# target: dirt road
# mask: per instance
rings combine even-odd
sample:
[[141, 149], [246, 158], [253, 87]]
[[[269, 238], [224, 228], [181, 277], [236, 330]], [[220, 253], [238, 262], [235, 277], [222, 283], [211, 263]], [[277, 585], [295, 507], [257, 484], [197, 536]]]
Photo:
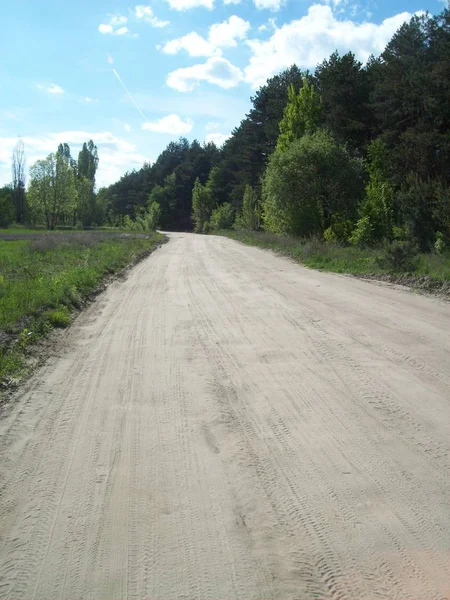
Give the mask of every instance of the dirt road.
[[450, 523], [449, 496], [450, 305], [439, 300], [341, 276], [310, 271], [274, 255], [221, 238], [179, 234], [131, 272], [125, 281], [113, 283], [67, 332], [64, 347], [33, 378], [0, 421], [0, 600], [42, 599], [259, 600], [355, 600], [378, 599], [438, 600], [450, 598]]

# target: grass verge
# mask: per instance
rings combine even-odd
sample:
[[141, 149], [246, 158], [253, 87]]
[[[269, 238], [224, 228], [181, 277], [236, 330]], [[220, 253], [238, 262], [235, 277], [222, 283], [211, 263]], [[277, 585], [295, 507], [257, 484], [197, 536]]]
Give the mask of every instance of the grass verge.
[[446, 294], [450, 295], [450, 254], [439, 255], [431, 254], [418, 254], [415, 267], [414, 273], [394, 273], [380, 263], [380, 257], [384, 252], [379, 249], [362, 249], [329, 244], [316, 239], [302, 239], [265, 232], [242, 231], [226, 230], [218, 233], [246, 244], [268, 249], [292, 258], [311, 268], [339, 273], [350, 274], [361, 277], [374, 278], [401, 283], [428, 291], [441, 291]]
[[158, 233], [146, 235], [116, 234], [94, 232], [70, 232], [38, 235], [28, 240], [0, 240], [0, 389], [10, 387], [30, 368], [29, 359], [33, 346], [53, 329], [66, 327], [71, 323], [71, 312], [80, 307], [86, 300], [101, 287], [107, 277], [116, 273], [151, 252], [163, 241], [164, 237]]

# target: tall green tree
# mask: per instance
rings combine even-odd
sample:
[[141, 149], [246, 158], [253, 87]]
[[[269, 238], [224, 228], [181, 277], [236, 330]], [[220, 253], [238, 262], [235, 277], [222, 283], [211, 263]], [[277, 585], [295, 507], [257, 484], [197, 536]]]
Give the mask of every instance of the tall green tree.
[[35, 215], [43, 219], [48, 229], [53, 229], [59, 224], [70, 220], [76, 205], [76, 191], [74, 174], [64, 153], [57, 152], [56, 154], [51, 154], [45, 159], [36, 161], [30, 169], [29, 203]]
[[363, 165], [361, 160], [353, 158], [344, 147], [337, 144], [331, 134], [321, 129], [311, 135], [306, 135], [292, 142], [285, 152], [275, 152], [271, 157], [263, 182], [263, 219], [265, 228], [276, 233], [286, 233], [302, 236], [317, 234], [321, 235], [336, 220], [354, 220], [364, 192]]
[[288, 87], [288, 101], [282, 118], [279, 125], [280, 133], [277, 144], [277, 150], [282, 151], [286, 151], [292, 142], [306, 134], [311, 134], [316, 131], [321, 121], [323, 108], [321, 97], [317, 94], [313, 85], [308, 83], [308, 81], [304, 81], [303, 85], [297, 93], [293, 84]]
[[256, 231], [260, 229], [262, 221], [262, 211], [261, 200], [257, 191], [248, 184], [245, 189], [242, 205], [242, 209], [236, 218], [236, 228], [241, 229], [246, 229]]
[[351, 51], [341, 57], [338, 52], [334, 52], [330, 57], [316, 67], [314, 81], [323, 100], [323, 123], [333, 134], [338, 142], [342, 144], [348, 144], [352, 150], [363, 151], [369, 141], [376, 125], [374, 113], [370, 105], [370, 80], [368, 72]]
[[14, 221], [15, 217], [15, 209], [13, 199], [13, 191], [11, 186], [3, 186], [0, 190], [0, 228], [6, 228]]
[[192, 192], [192, 220], [194, 224], [194, 228], [196, 232], [202, 232], [209, 221], [214, 207], [214, 202], [209, 191], [206, 186], [201, 184], [199, 178], [196, 178]]

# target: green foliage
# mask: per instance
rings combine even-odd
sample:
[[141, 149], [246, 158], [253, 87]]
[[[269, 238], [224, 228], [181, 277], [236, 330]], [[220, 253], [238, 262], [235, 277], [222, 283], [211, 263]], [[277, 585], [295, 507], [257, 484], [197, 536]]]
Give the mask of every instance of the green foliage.
[[[324, 236], [331, 242], [345, 243], [346, 236], [359, 246], [374, 246], [397, 239], [412, 239], [424, 251], [433, 251], [437, 232], [442, 232], [446, 245], [450, 244], [450, 45], [450, 9], [446, 8], [440, 14], [415, 16], [399, 28], [378, 59], [371, 57], [363, 66], [350, 51], [342, 56], [335, 52], [318, 66], [313, 74], [303, 72], [295, 65], [271, 78], [255, 92], [248, 112], [221, 148], [184, 139], [170, 143], [153, 164], [127, 174], [103, 192], [100, 213], [112, 223], [121, 223], [125, 214], [134, 218], [146, 204], [150, 193], [161, 208], [161, 226], [166, 229], [190, 230], [194, 226], [190, 217], [199, 211], [192, 206], [192, 189], [197, 178], [209, 193], [211, 202], [203, 203], [207, 208], [194, 225], [200, 231], [209, 220], [214, 207], [230, 202], [237, 212], [236, 227], [257, 228], [258, 217], [247, 218], [244, 202], [248, 185], [264, 203], [264, 225], [274, 231]], [[278, 162], [273, 156], [276, 146], [284, 154], [305, 135], [309, 139], [320, 128], [326, 129], [332, 137], [351, 162], [349, 185], [344, 158], [339, 168], [338, 152], [328, 153], [331, 163], [303, 158], [297, 164], [292, 155]], [[365, 161], [368, 170], [365, 195], [361, 195], [361, 164], [355, 157]], [[80, 156], [74, 172], [88, 176]], [[348, 235], [349, 222], [357, 223], [356, 229]], [[59, 220], [68, 224], [70, 216], [62, 216]], [[61, 154], [67, 155], [65, 145]]]
[[314, 134], [307, 135], [293, 142], [285, 152], [276, 152], [271, 156], [263, 183], [263, 219], [265, 228], [270, 231], [305, 236], [316, 234], [320, 235], [332, 224], [332, 218], [339, 220], [352, 220], [356, 213], [363, 191], [363, 166], [360, 160], [351, 157], [345, 147], [339, 146], [328, 132], [320, 130]]
[[333, 216], [331, 220], [331, 225], [324, 232], [324, 237], [325, 241], [335, 243], [346, 245], [349, 241], [354, 226], [352, 221], [348, 219], [342, 219], [337, 216]]
[[394, 190], [386, 174], [389, 157], [386, 146], [379, 137], [368, 146], [368, 161], [367, 166], [370, 177], [366, 190], [366, 194], [359, 211], [360, 217], [357, 228], [352, 236], [352, 243], [365, 246], [375, 245], [384, 239], [391, 240], [393, 236], [393, 200]]
[[259, 230], [261, 228], [262, 216], [262, 210], [261, 201], [258, 193], [255, 189], [248, 185], [245, 188], [241, 211], [237, 214], [235, 222], [235, 229], [247, 229], [255, 231]]
[[69, 309], [65, 306], [61, 306], [51, 310], [46, 313], [46, 317], [51, 326], [57, 328], [64, 328], [69, 326], [71, 321]]
[[0, 228], [6, 228], [14, 221], [15, 215], [15, 209], [13, 201], [13, 195], [11, 187], [5, 186], [0, 189]]
[[161, 218], [161, 210], [160, 205], [154, 201], [150, 203], [148, 210], [148, 215], [147, 219], [151, 227], [151, 230], [156, 231], [159, 226]]
[[233, 207], [230, 203], [224, 203], [213, 210], [210, 220], [209, 224], [212, 229], [218, 231], [216, 230], [230, 229], [233, 225], [235, 217], [235, 211]]
[[36, 161], [30, 168], [30, 183], [28, 195], [29, 204], [34, 214], [44, 220], [48, 229], [54, 229], [58, 223], [73, 216], [76, 205], [77, 196], [74, 173], [71, 167], [65, 151], [59, 151], [55, 154], [51, 154], [45, 159]]
[[357, 222], [355, 227], [353, 231], [349, 237], [349, 241], [352, 245], [357, 246], [361, 248], [366, 248], [372, 246], [374, 238], [374, 228], [371, 222], [370, 217], [366, 215], [360, 218]]
[[280, 132], [277, 144], [277, 149], [282, 152], [287, 150], [292, 142], [306, 134], [311, 134], [315, 132], [320, 123], [323, 108], [321, 97], [316, 94], [314, 87], [305, 80], [297, 95], [293, 83], [288, 87], [288, 100], [283, 117], [279, 124]]
[[132, 219], [127, 214], [124, 219], [124, 229], [131, 232], [140, 233], [150, 233], [156, 231], [160, 220], [161, 212], [160, 205], [154, 201], [149, 206], [148, 210], [139, 215], [134, 219]]
[[[262, 231], [258, 232], [228, 230], [221, 234], [246, 244], [269, 249], [297, 260], [310, 267], [334, 272], [373, 276], [393, 273], [392, 269], [386, 267], [382, 260], [380, 261], [378, 250], [369, 248], [362, 249], [352, 246], [342, 246], [322, 242], [316, 238], [307, 240], [289, 236], [284, 236]], [[434, 289], [443, 285], [445, 289], [450, 279], [450, 255], [447, 253], [440, 256], [433, 254], [419, 254], [414, 262], [414, 278], [418, 285], [422, 285], [427, 289]], [[409, 270], [403, 273], [396, 272], [395, 275], [408, 275]]]
[[436, 232], [441, 231], [448, 237], [450, 233], [450, 190], [447, 185], [439, 180], [434, 179], [423, 180], [414, 174], [409, 174], [395, 197], [395, 203], [403, 221], [407, 226], [411, 236], [423, 251], [430, 251], [434, 246]]
[[201, 184], [199, 178], [197, 178], [192, 191], [192, 220], [194, 224], [194, 228], [196, 232], [202, 232], [206, 223], [210, 220], [214, 205], [214, 202], [207, 187]]
[[[12, 376], [19, 375], [24, 369], [23, 354], [28, 346], [35, 342], [53, 327], [63, 327], [69, 324], [69, 313], [72, 308], [77, 307], [96, 290], [107, 275], [118, 271], [155, 246], [163, 238], [158, 234], [137, 237], [98, 232], [45, 233], [35, 233], [35, 240], [0, 241], [0, 382]], [[18, 340], [14, 346], [2, 345], [5, 339]]]
[[324, 60], [315, 70], [315, 80], [318, 91], [322, 97], [324, 107], [323, 114], [324, 122], [329, 130], [333, 132], [338, 142], [347, 144], [353, 149], [363, 149], [369, 139], [375, 124], [375, 116], [370, 103], [370, 84], [369, 73], [350, 51], [341, 57], [338, 52], [334, 52], [328, 60]]
[[388, 271], [394, 273], [410, 273], [415, 271], [417, 267], [417, 263], [418, 255], [416, 247], [411, 242], [407, 241], [403, 242], [399, 241], [395, 241], [388, 245], [385, 250], [384, 255], [378, 259], [381, 266]]
[[447, 247], [445, 241], [444, 236], [441, 231], [436, 233], [436, 237], [434, 245], [434, 249], [436, 253], [436, 254], [441, 255], [444, 253]]

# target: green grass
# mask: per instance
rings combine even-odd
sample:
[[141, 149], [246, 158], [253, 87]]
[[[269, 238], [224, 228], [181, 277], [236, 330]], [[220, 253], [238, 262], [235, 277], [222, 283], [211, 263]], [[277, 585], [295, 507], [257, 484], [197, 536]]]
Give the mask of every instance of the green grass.
[[[389, 270], [381, 266], [378, 259], [383, 253], [383, 249], [361, 249], [353, 247], [344, 247], [334, 244], [329, 244], [316, 239], [301, 239], [264, 232], [240, 231], [228, 230], [219, 233], [246, 244], [268, 249], [290, 257], [311, 268], [339, 273], [344, 273], [362, 276], [393, 275]], [[395, 274], [399, 276], [409, 276], [416, 279], [425, 278], [437, 284], [450, 282], [450, 253], [442, 255], [428, 254], [419, 254], [417, 262], [417, 266], [413, 273], [407, 273]]]
[[30, 347], [55, 327], [67, 327], [71, 321], [71, 311], [80, 306], [86, 298], [98, 289], [105, 277], [118, 271], [155, 247], [164, 238], [160, 234], [140, 235], [114, 234], [103, 232], [70, 232], [51, 235], [38, 235], [28, 240], [0, 240], [0, 384], [22, 373], [26, 364], [26, 355]]

